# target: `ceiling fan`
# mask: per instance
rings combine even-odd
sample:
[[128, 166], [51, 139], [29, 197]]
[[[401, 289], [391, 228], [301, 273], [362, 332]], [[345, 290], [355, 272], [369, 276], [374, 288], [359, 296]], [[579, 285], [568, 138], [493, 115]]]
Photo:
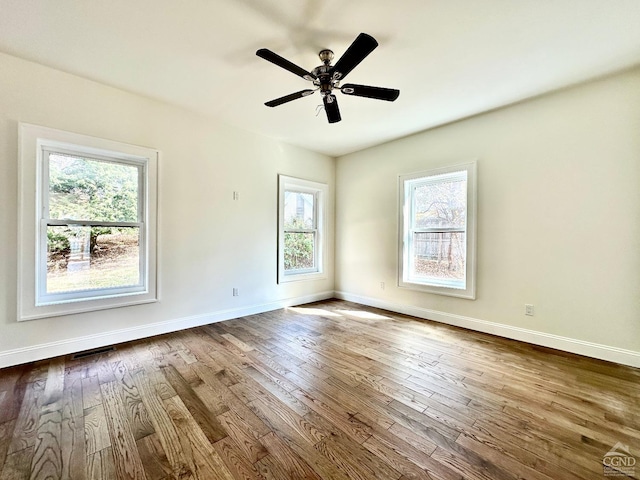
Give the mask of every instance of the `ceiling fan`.
[[345, 84], [340, 87], [340, 82], [363, 60], [379, 45], [372, 36], [361, 32], [334, 66], [330, 64], [334, 57], [334, 52], [328, 49], [319, 51], [319, 57], [323, 64], [309, 72], [268, 49], [264, 48], [257, 51], [256, 55], [313, 83], [316, 88], [303, 90], [266, 102], [266, 106], [275, 107], [294, 100], [311, 95], [316, 91], [320, 90], [329, 124], [339, 122], [341, 118], [336, 96], [332, 93], [334, 89], [339, 90], [344, 94], [389, 101], [397, 100], [400, 92], [396, 89], [354, 84]]

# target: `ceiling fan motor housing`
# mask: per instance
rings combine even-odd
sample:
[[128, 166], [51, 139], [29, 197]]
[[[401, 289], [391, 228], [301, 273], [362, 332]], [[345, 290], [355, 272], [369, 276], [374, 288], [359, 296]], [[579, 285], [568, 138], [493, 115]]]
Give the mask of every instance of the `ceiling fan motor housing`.
[[[317, 67], [312, 72], [317, 78], [313, 83], [320, 88], [321, 94], [324, 96], [330, 94], [333, 88], [338, 86], [338, 82], [333, 79], [333, 75], [332, 68], [329, 64], [325, 64]], [[326, 52], [326, 49], [319, 53], [322, 59], [322, 52]]]

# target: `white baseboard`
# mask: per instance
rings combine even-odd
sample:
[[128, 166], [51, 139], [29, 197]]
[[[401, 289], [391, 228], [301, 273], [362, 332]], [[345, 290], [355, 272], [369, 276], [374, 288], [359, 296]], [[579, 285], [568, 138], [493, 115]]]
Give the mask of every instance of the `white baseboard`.
[[333, 298], [334, 292], [328, 291], [304, 296], [284, 299], [268, 303], [223, 310], [199, 315], [180, 318], [102, 333], [68, 339], [0, 352], [0, 368], [44, 359], [124, 342], [131, 341], [231, 319], [265, 312], [291, 306]]
[[464, 328], [537, 345], [635, 367], [640, 369], [640, 352], [585, 341], [507, 325], [474, 318], [407, 305], [398, 304], [379, 299], [357, 295], [346, 292], [336, 291], [334, 296], [337, 298], [369, 306]]
[[0, 368], [82, 351], [163, 334], [231, 319], [270, 311], [286, 307], [328, 299], [333, 297], [391, 311], [408, 315], [533, 344], [640, 368], [640, 352], [574, 339], [474, 318], [407, 305], [398, 304], [379, 299], [357, 295], [339, 291], [328, 291], [305, 296], [284, 299], [268, 303], [229, 309], [107, 332], [26, 347], [0, 352]]

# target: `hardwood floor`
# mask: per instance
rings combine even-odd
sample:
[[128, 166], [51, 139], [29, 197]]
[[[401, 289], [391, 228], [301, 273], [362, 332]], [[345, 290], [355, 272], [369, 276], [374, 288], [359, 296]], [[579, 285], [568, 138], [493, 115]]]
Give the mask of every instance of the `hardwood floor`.
[[293, 479], [483, 479], [490, 480], [531, 479], [600, 479], [604, 477], [603, 456], [619, 443], [628, 446], [640, 465], [640, 370], [554, 351], [334, 300], [224, 322], [118, 346], [114, 352], [75, 360], [63, 357], [0, 370], [0, 479]]

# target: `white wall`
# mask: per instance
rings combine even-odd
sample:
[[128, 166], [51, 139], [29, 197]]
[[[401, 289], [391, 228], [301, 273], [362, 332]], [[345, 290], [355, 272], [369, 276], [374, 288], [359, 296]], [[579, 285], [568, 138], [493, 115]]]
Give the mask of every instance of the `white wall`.
[[[640, 70], [634, 70], [337, 159], [333, 159], [235, 129], [184, 110], [5, 55], [0, 54], [0, 366], [107, 344], [276, 307], [292, 302], [329, 296], [334, 289], [351, 299], [525, 340], [640, 365]], [[20, 323], [16, 321], [17, 232], [17, 122], [21, 121], [160, 149], [159, 255], [161, 303]], [[477, 157], [479, 185], [478, 288], [476, 301], [433, 295], [397, 288], [397, 175], [456, 163]], [[332, 230], [326, 280], [276, 285], [276, 190], [278, 173], [326, 182], [337, 195], [335, 281], [334, 285]], [[534, 303], [537, 315], [524, 317], [524, 303]], [[231, 297], [231, 287], [239, 287], [240, 297]], [[240, 201], [232, 201], [232, 191], [240, 191]], [[333, 225], [334, 205], [331, 201], [329, 225]]]
[[[640, 69], [619, 74], [339, 158], [337, 162], [336, 270], [336, 290], [345, 298], [455, 324], [640, 366]], [[464, 162], [471, 159], [478, 159], [478, 258], [477, 297], [475, 301], [423, 293], [397, 287], [397, 175]], [[535, 304], [535, 317], [524, 316], [524, 303]]]
[[[231, 127], [177, 108], [6, 55], [0, 55], [0, 366], [101, 345], [272, 308], [291, 302], [330, 296], [334, 288], [333, 247], [335, 160]], [[161, 303], [17, 323], [16, 318], [18, 125], [20, 121], [159, 149], [162, 153], [159, 168], [159, 268]], [[276, 285], [277, 173], [329, 183], [329, 266], [326, 279]], [[240, 201], [232, 201], [232, 191], [240, 191]], [[232, 297], [232, 287], [239, 287], [240, 296]]]

